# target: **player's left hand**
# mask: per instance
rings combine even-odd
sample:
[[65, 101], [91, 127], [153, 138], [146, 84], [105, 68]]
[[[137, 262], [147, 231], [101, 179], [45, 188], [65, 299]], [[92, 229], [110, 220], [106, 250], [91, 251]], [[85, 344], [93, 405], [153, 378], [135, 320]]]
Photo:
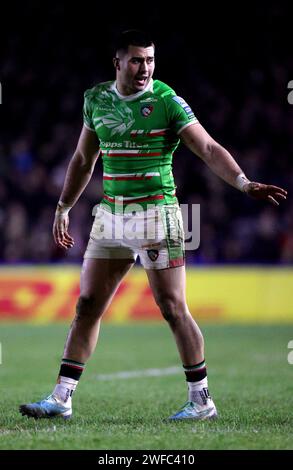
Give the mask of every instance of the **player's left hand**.
[[256, 182], [250, 182], [245, 185], [243, 189], [246, 194], [255, 199], [265, 200], [271, 203], [276, 206], [279, 206], [279, 201], [286, 200], [287, 196], [287, 191], [279, 187], [272, 185], [268, 185]]

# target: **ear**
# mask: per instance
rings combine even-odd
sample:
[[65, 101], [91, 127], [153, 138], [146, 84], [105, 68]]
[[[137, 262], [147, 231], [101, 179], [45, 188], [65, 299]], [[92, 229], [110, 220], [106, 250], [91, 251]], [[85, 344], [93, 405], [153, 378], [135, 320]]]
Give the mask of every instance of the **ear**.
[[113, 61], [114, 67], [119, 70], [120, 70], [120, 66], [119, 63], [120, 59], [116, 57], [113, 59]]

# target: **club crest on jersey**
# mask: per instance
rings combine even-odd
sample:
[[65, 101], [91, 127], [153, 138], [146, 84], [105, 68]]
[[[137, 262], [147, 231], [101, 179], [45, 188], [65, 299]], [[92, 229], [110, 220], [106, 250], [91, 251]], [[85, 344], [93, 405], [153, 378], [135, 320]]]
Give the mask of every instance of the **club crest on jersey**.
[[151, 250], [147, 250], [148, 257], [149, 257], [152, 262], [156, 261], [159, 255], [159, 251], [154, 249], [149, 249]]
[[147, 117], [151, 114], [153, 110], [153, 106], [151, 105], [146, 105], [142, 106], [141, 110], [141, 114], [145, 117]]

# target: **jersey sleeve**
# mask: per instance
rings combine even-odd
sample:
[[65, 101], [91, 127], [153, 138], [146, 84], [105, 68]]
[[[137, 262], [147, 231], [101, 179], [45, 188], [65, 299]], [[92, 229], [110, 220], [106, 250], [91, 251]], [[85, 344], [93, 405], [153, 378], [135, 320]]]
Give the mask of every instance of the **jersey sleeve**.
[[198, 122], [198, 121], [189, 105], [188, 105], [184, 99], [176, 95], [170, 94], [164, 98], [165, 99], [170, 127], [176, 134], [180, 134], [182, 130], [190, 125]]
[[86, 90], [84, 94], [84, 98], [83, 115], [83, 120], [84, 126], [88, 129], [92, 131], [96, 131], [95, 130], [92, 118], [92, 108], [91, 103], [90, 90]]

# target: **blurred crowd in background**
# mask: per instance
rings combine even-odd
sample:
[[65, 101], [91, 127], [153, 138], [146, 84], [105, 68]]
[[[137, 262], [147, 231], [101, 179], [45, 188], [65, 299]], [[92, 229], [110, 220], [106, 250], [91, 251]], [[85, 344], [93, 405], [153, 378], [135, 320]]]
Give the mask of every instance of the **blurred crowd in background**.
[[[255, 202], [217, 178], [201, 160], [181, 145], [174, 156], [174, 173], [177, 185], [177, 195], [181, 203], [201, 204], [201, 242], [198, 250], [186, 253], [188, 262], [198, 264], [229, 263], [246, 263], [289, 264], [293, 262], [293, 200], [291, 191], [293, 180], [293, 138], [293, 108], [287, 101], [287, 86], [293, 66], [292, 55], [283, 51], [281, 58], [271, 56], [274, 47], [258, 60], [257, 55], [249, 56], [255, 44], [252, 40], [247, 42], [245, 36], [229, 50], [226, 43], [221, 42], [222, 56], [216, 48], [213, 58], [209, 57], [211, 42], [205, 51], [202, 45], [190, 44], [189, 37], [170, 35], [168, 39], [162, 33], [157, 35], [157, 68], [154, 77], [166, 82], [189, 103], [199, 120], [210, 134], [230, 151], [250, 179], [283, 187], [289, 191], [288, 200], [277, 208], [267, 203]], [[74, 37], [72, 25], [64, 32], [65, 10], [59, 8], [53, 17], [26, 34], [25, 17], [22, 26], [11, 31], [1, 52], [0, 75], [3, 102], [0, 109], [0, 260], [5, 263], [26, 262], [80, 262], [87, 243], [92, 221], [92, 209], [102, 198], [101, 160], [97, 162], [93, 177], [82, 197], [70, 214], [70, 232], [75, 239], [75, 247], [65, 253], [54, 245], [52, 237], [52, 226], [56, 204], [59, 198], [67, 166], [76, 146], [82, 123], [83, 92], [98, 82], [114, 79], [114, 69], [111, 65], [112, 54], [111, 42], [103, 44], [103, 39], [94, 43], [92, 29], [89, 36]], [[113, 23], [108, 29], [109, 37], [113, 36], [118, 26]], [[130, 27], [140, 27], [131, 22]], [[124, 30], [128, 24], [121, 23]]]

